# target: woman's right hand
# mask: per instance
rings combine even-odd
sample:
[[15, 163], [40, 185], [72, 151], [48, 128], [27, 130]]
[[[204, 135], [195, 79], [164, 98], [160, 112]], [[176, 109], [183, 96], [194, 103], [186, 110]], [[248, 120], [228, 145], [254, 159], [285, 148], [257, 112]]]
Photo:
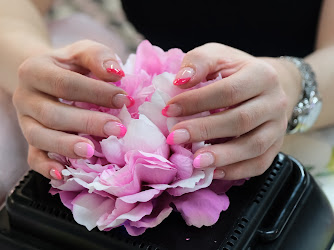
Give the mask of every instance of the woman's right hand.
[[[18, 71], [20, 83], [13, 95], [13, 102], [16, 107], [19, 123], [25, 137], [29, 144], [28, 161], [31, 168], [48, 178], [62, 179], [61, 171], [64, 167], [61, 163], [48, 157], [47, 152], [55, 153], [72, 158], [90, 158], [94, 152], [94, 145], [90, 140], [67, 132], [77, 132], [104, 137], [112, 135], [119, 136], [124, 136], [126, 129], [118, 118], [101, 112], [86, 110], [64, 104], [58, 101], [58, 97], [70, 101], [78, 101], [87, 102], [110, 108], [120, 108], [124, 105], [128, 106], [132, 105], [132, 99], [121, 89], [106, 82], [114, 82], [120, 80], [124, 73], [118, 63], [116, 56], [111, 49], [101, 44], [91, 41], [83, 40], [57, 50], [52, 50], [41, 56], [31, 57], [22, 63]], [[88, 72], [92, 72], [100, 81], [85, 76]]]

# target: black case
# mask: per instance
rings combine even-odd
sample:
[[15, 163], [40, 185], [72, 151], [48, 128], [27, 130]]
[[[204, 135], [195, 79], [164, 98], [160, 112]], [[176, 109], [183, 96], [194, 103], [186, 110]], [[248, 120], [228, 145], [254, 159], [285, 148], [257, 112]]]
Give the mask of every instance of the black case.
[[334, 220], [333, 211], [327, 199], [316, 183], [299, 162], [292, 158], [280, 153], [275, 159], [272, 165], [263, 175], [252, 178], [242, 186], [231, 188], [228, 192], [231, 204], [228, 210], [222, 213], [219, 220], [214, 226], [199, 228], [187, 226], [179, 214], [175, 212], [156, 228], [147, 230], [143, 235], [136, 237], [129, 236], [123, 227], [117, 228], [108, 232], [90, 231], [74, 222], [70, 211], [62, 205], [58, 197], [54, 197], [48, 194], [49, 187], [48, 180], [36, 173], [30, 172], [19, 184], [8, 198], [6, 205], [0, 212], [0, 249], [59, 249], [63, 248], [86, 249], [144, 249], [148, 250], [179, 249], [221, 250], [242, 249], [253, 249], [260, 250], [264, 249], [319, 250], [330, 249], [334, 239]]

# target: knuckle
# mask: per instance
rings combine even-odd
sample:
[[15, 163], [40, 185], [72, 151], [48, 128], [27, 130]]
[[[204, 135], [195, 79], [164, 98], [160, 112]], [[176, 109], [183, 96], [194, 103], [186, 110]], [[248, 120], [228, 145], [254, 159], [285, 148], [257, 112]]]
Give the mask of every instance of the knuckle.
[[195, 90], [191, 91], [190, 95], [189, 95], [185, 93], [183, 97], [184, 97], [182, 101], [183, 105], [183, 112], [186, 114], [194, 114], [202, 111], [203, 107], [203, 104], [201, 91], [197, 90]]
[[33, 60], [32, 58], [28, 58], [20, 65], [17, 72], [19, 80], [22, 83], [24, 83], [26, 79], [29, 74], [33, 69], [32, 68]]
[[209, 123], [209, 120], [206, 120], [206, 122], [200, 122], [198, 125], [198, 136], [200, 141], [211, 139], [213, 138], [213, 129], [212, 131], [211, 127]]
[[283, 132], [284, 135], [287, 129], [288, 123], [288, 119], [285, 115], [280, 121], [282, 122], [280, 123], [281, 127], [280, 127]]
[[236, 125], [236, 131], [238, 135], [244, 134], [244, 133], [248, 132], [251, 128], [253, 121], [252, 115], [249, 113], [243, 110], [239, 110], [237, 114]]
[[83, 125], [83, 129], [85, 133], [89, 134], [96, 135], [96, 130], [98, 126], [97, 125], [97, 119], [92, 115], [90, 115], [85, 118], [87, 119], [84, 119]]
[[267, 64], [266, 65], [264, 68], [268, 82], [274, 83], [277, 84], [279, 82], [278, 77], [278, 73], [271, 65]]
[[56, 125], [54, 124], [57, 119], [55, 116], [57, 112], [55, 112], [55, 107], [44, 102], [39, 105], [38, 105], [37, 109], [39, 117], [39, 121], [44, 125], [49, 128], [52, 128]]
[[91, 46], [97, 44], [96, 42], [89, 39], [84, 39], [79, 41], [78, 41], [73, 44], [72, 46], [74, 47], [78, 47], [83, 49]]
[[275, 70], [275, 68], [268, 63], [265, 62], [261, 60], [257, 60], [257, 64], [256, 62], [254, 66], [255, 66], [258, 72], [262, 72], [264, 79], [270, 86], [274, 86], [278, 84], [279, 83], [279, 79], [277, 70]]
[[69, 93], [76, 93], [74, 91], [75, 90], [71, 88], [71, 84], [68, 86], [66, 86], [66, 82], [67, 83], [69, 79], [66, 78], [69, 78], [65, 75], [55, 75], [54, 74], [53, 79], [51, 86], [52, 88], [52, 92], [56, 97], [65, 98], [66, 98], [68, 92]]
[[283, 94], [279, 96], [278, 103], [279, 108], [284, 110], [285, 111], [288, 107], [288, 99], [287, 95], [283, 93]]
[[194, 60], [198, 59], [200, 60], [203, 56], [203, 52], [202, 54], [201, 48], [196, 48], [192, 50], [187, 53], [186, 56], [193, 59]]
[[91, 102], [96, 103], [94, 104], [99, 104], [106, 107], [113, 107], [115, 106], [114, 101], [114, 99], [109, 97], [115, 95], [115, 93], [108, 87], [102, 86], [102, 84], [96, 83], [97, 84], [92, 84], [91, 91], [91, 93], [93, 93], [90, 98], [92, 98]]
[[12, 98], [12, 102], [15, 108], [18, 109], [19, 104], [22, 99], [23, 99], [23, 95], [21, 94], [21, 90], [19, 86], [14, 92]]
[[28, 143], [33, 146], [36, 146], [36, 135], [38, 132], [38, 128], [36, 126], [32, 125], [29, 125], [24, 127], [23, 126], [22, 131]]
[[73, 45], [75, 49], [73, 50], [77, 52], [78, 53], [74, 53], [74, 57], [79, 56], [83, 53], [87, 54], [94, 55], [100, 54], [102, 48], [106, 47], [105, 46], [97, 42], [87, 39], [79, 41]]
[[[54, 152], [62, 155], [68, 155], [68, 153], [66, 154], [66, 147], [64, 147], [64, 145], [62, 137], [59, 137], [54, 140], [53, 148], [52, 152]], [[67, 150], [68, 152], [72, 152], [68, 150]]]
[[238, 103], [239, 88], [238, 90], [237, 85], [238, 84], [233, 84], [229, 82], [227, 84], [227, 81], [224, 85], [224, 92], [222, 98], [224, 98], [225, 102], [226, 100], [232, 105], [234, 105]]
[[268, 147], [268, 140], [264, 137], [266, 136], [260, 135], [255, 135], [253, 139], [253, 149], [255, 152], [256, 156], [262, 155], [263, 154], [267, 151]]

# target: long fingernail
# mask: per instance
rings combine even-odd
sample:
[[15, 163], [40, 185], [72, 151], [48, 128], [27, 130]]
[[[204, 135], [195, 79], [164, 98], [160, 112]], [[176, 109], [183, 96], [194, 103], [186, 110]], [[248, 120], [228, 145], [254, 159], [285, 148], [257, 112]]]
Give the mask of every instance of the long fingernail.
[[188, 130], [184, 129], [178, 129], [169, 134], [166, 141], [169, 145], [180, 144], [187, 142], [190, 138], [190, 134], [189, 134]]
[[178, 116], [182, 114], [182, 107], [180, 105], [176, 104], [172, 104], [168, 105], [164, 108], [162, 110], [162, 114], [167, 117], [174, 117]]
[[192, 68], [190, 67], [186, 67], [182, 69], [177, 73], [177, 74], [173, 83], [175, 85], [181, 85], [185, 84], [190, 81], [190, 79], [194, 76], [195, 72], [196, 71]]
[[87, 158], [91, 158], [94, 154], [94, 149], [90, 144], [83, 142], [79, 142], [74, 145], [74, 151], [77, 156]]
[[216, 179], [223, 179], [225, 176], [225, 172], [222, 170], [216, 169], [214, 172], [213, 178]]
[[119, 137], [124, 137], [127, 131], [126, 127], [122, 124], [117, 122], [107, 122], [104, 126], [104, 133], [109, 136], [113, 135]]
[[118, 108], [122, 108], [124, 105], [128, 108], [134, 105], [135, 104], [135, 100], [130, 96], [123, 94], [118, 94], [114, 96], [112, 101], [113, 101], [114, 106]]
[[207, 152], [199, 154], [196, 158], [195, 158], [193, 162], [193, 166], [196, 168], [200, 168], [207, 167], [213, 164], [215, 159], [212, 153], [208, 152]]
[[53, 168], [54, 169], [51, 169], [49, 173], [50, 173], [50, 176], [54, 179], [58, 180], [62, 180], [63, 178], [61, 174], [58, 170]]
[[107, 72], [110, 73], [114, 74], [118, 76], [123, 77], [125, 76], [124, 71], [123, 71], [118, 63], [114, 61], [105, 61], [107, 62], [103, 62], [105, 63], [103, 64]]

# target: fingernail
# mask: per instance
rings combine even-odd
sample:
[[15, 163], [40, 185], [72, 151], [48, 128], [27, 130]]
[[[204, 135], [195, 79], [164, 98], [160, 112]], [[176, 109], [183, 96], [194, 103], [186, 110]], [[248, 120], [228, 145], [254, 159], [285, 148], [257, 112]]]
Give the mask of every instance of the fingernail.
[[215, 159], [212, 153], [208, 152], [207, 152], [199, 154], [196, 158], [195, 158], [193, 162], [193, 166], [196, 168], [200, 168], [207, 167], [213, 164]]
[[190, 67], [186, 67], [182, 69], [177, 73], [177, 74], [173, 83], [175, 85], [181, 85], [185, 84], [190, 81], [190, 79], [194, 76], [195, 72], [196, 71], [192, 68]]
[[104, 62], [104, 66], [107, 72], [110, 73], [117, 75], [121, 77], [124, 77], [125, 76], [124, 72], [121, 68], [117, 62], [113, 61], [106, 61], [108, 62]]
[[214, 172], [213, 178], [216, 179], [223, 179], [225, 176], [225, 172], [222, 170], [216, 169]]
[[58, 180], [62, 180], [63, 178], [61, 174], [58, 170], [53, 168], [54, 169], [51, 169], [49, 173], [50, 173], [50, 176], [54, 179]]
[[190, 140], [190, 136], [189, 132], [185, 129], [178, 129], [169, 134], [166, 141], [169, 145], [180, 144], [184, 143]]
[[176, 104], [172, 104], [168, 105], [164, 108], [162, 110], [162, 114], [167, 117], [173, 117], [178, 116], [182, 114], [182, 107], [180, 105]]
[[128, 108], [134, 105], [135, 104], [135, 100], [130, 96], [122, 94], [118, 94], [113, 97], [113, 102], [114, 106], [118, 108], [122, 108], [124, 105]]
[[87, 158], [91, 158], [94, 154], [94, 149], [90, 144], [83, 142], [79, 142], [74, 145], [74, 150], [75, 154], [81, 157]]
[[104, 126], [104, 133], [109, 136], [113, 135], [119, 137], [124, 137], [127, 131], [126, 127], [122, 124], [117, 122], [107, 122]]

